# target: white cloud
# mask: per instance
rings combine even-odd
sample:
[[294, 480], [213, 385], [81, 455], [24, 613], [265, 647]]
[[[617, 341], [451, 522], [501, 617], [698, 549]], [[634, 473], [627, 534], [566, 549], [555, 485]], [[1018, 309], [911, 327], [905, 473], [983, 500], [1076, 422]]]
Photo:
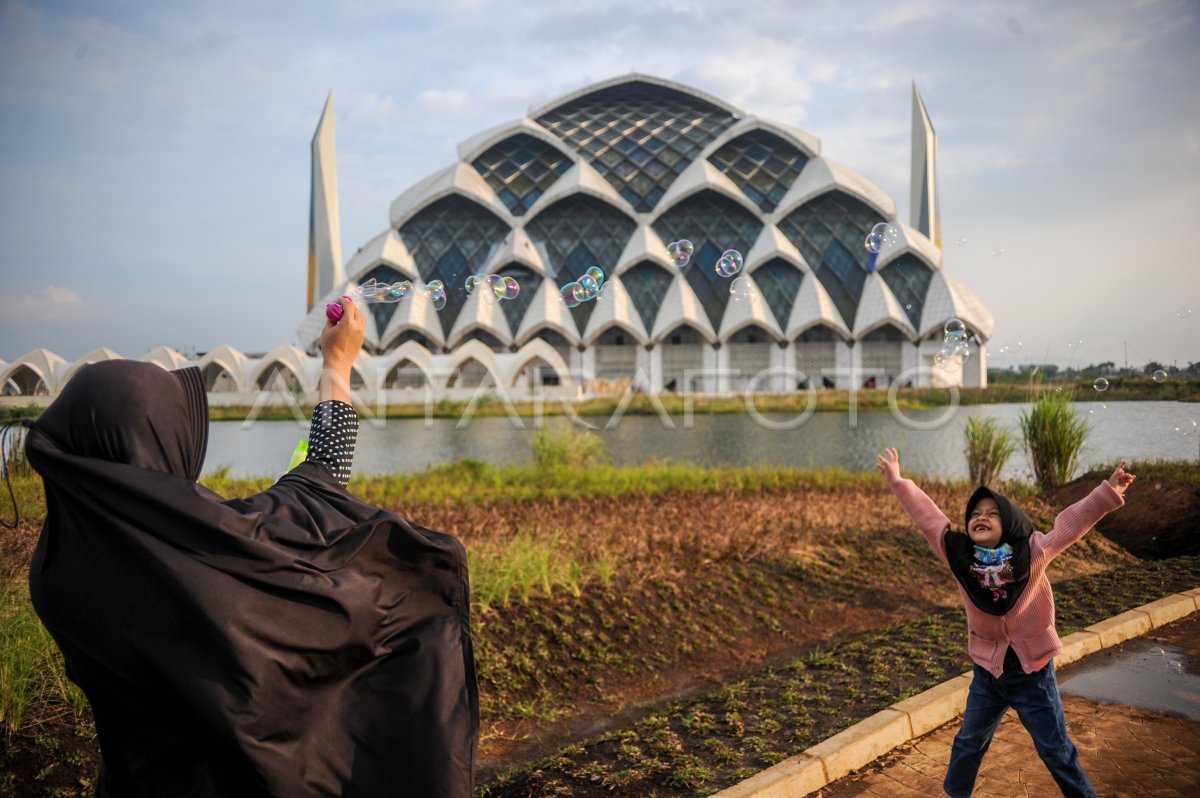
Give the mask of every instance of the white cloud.
[[19, 322], [57, 322], [82, 320], [86, 313], [86, 306], [81, 296], [75, 291], [69, 288], [49, 284], [35, 293], [0, 297], [0, 316], [6, 323]]
[[466, 108], [468, 101], [468, 92], [458, 89], [428, 89], [419, 93], [418, 100], [425, 110], [431, 113], [448, 113], [455, 114], [460, 112]]

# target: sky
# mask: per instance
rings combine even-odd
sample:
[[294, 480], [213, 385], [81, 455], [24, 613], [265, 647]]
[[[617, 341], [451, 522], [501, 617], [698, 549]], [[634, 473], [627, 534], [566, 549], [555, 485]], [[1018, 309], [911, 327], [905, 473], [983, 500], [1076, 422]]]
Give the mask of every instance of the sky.
[[101, 345], [133, 358], [163, 344], [189, 354], [227, 344], [252, 353], [293, 341], [306, 304], [310, 142], [328, 91], [334, 95], [343, 258], [387, 228], [389, 203], [413, 183], [455, 161], [458, 142], [591, 83], [638, 71], [683, 83], [819, 137], [823, 155], [856, 170], [894, 197], [899, 219], [908, 222], [912, 83], [917, 83], [937, 132], [945, 268], [978, 295], [996, 317], [991, 349], [1020, 351], [992, 364], [1187, 363], [1200, 360], [1200, 260], [1195, 243], [1200, 201], [1200, 0], [1101, 0], [1097, 2], [824, 2], [820, 0], [624, 0], [578, 4], [547, 0], [335, 0], [31, 2], [0, 0], [0, 359], [10, 361], [43, 346], [70, 361]]

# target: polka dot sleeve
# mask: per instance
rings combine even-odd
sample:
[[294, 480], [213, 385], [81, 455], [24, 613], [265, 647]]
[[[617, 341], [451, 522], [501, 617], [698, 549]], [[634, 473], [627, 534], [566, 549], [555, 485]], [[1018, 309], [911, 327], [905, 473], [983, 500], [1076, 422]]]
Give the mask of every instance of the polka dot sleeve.
[[328, 400], [317, 405], [314, 411], [310, 430], [307, 460], [323, 463], [344, 488], [349, 482], [359, 422], [356, 412], [349, 404], [335, 400]]

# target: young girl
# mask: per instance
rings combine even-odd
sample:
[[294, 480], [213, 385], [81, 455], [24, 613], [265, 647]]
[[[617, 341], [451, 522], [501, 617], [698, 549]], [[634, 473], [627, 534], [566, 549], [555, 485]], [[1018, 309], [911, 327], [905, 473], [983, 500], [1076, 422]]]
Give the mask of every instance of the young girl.
[[1065, 796], [1096, 796], [1078, 759], [1077, 750], [1068, 737], [1052, 659], [1063, 650], [1055, 628], [1053, 595], [1046, 573], [1047, 563], [1081, 537], [1107, 513], [1124, 505], [1124, 493], [1136, 477], [1124, 471], [1125, 461], [1087, 496], [1059, 514], [1050, 533], [1035, 532], [1027, 516], [1004, 497], [983, 486], [975, 490], [966, 506], [966, 532], [952, 532], [950, 520], [912, 480], [901, 477], [897, 450], [891, 448], [877, 457], [877, 467], [941, 561], [954, 574], [966, 609], [968, 628], [968, 651], [975, 665], [961, 730], [955, 738], [943, 790], [953, 798], [970, 797], [983, 756], [1008, 707], [1013, 707], [1030, 735], [1041, 758]]

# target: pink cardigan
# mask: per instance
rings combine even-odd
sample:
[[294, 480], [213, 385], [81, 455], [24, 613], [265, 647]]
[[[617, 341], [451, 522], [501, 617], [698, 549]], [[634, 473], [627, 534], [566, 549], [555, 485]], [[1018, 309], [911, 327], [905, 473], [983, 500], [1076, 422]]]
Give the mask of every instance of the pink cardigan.
[[[973, 661], [997, 677], [1003, 673], [1003, 659], [1009, 645], [1014, 649], [1025, 672], [1031, 673], [1041, 669], [1063, 650], [1055, 626], [1055, 614], [1052, 590], [1046, 574], [1046, 567], [1051, 560], [1079, 539], [1105, 515], [1124, 505], [1124, 498], [1105, 480], [1084, 498], [1059, 513], [1050, 533], [1034, 532], [1030, 539], [1030, 575], [1028, 585], [1014, 607], [1002, 617], [979, 611], [955, 579], [966, 610], [968, 630], [968, 651]], [[951, 526], [950, 520], [910, 478], [889, 481], [890, 487], [944, 565], [949, 568], [943, 536]]]

